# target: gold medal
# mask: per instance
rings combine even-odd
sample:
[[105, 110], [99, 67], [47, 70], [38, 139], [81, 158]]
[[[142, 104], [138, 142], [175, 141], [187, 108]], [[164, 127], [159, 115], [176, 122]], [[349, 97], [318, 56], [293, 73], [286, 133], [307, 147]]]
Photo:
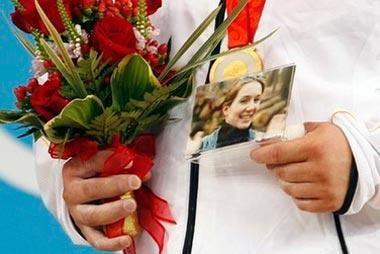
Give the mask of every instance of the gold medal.
[[211, 68], [210, 73], [209, 79], [211, 83], [218, 82], [229, 79], [235, 78], [254, 73], [263, 71], [263, 63], [261, 58], [254, 48], [250, 48], [238, 51], [232, 53], [219, 58], [215, 61]]

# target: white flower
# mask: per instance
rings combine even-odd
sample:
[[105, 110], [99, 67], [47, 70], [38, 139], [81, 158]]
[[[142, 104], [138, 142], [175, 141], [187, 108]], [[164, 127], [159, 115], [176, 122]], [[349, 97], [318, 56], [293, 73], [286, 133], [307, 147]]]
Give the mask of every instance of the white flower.
[[47, 82], [48, 78], [49, 78], [49, 74], [47, 73], [45, 73], [45, 74], [37, 78], [38, 84], [41, 85], [42, 85]]
[[46, 68], [45, 70], [44, 61], [38, 57], [37, 57], [32, 60], [32, 69], [34, 73], [34, 77], [37, 78], [38, 78], [45, 74], [47, 72]]
[[139, 29], [133, 28], [134, 33], [136, 38], [136, 47], [138, 50], [142, 50], [145, 49], [146, 44], [144, 36], [137, 30]]
[[160, 30], [157, 28], [152, 27], [148, 27], [147, 29], [148, 37], [151, 38], [156, 37], [160, 35]]
[[149, 46], [147, 49], [149, 53], [157, 54], [158, 52], [158, 48], [155, 46]]
[[83, 41], [83, 42], [87, 44], [89, 40], [89, 36], [87, 32], [83, 29], [81, 27], [79, 24], [76, 24], [75, 27], [75, 29], [77, 32], [81, 37]]

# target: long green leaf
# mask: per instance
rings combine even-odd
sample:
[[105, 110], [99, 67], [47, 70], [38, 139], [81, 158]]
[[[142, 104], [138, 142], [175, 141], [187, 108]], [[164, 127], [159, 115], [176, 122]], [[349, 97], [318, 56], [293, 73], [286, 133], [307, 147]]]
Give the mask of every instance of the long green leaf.
[[[193, 56], [188, 63], [189, 66], [203, 59], [208, 57], [217, 46], [223, 39], [225, 35], [227, 29], [231, 24], [237, 17], [245, 7], [250, 0], [241, 0], [231, 13], [225, 20], [215, 31], [210, 37], [200, 48]], [[174, 80], [174, 82], [184, 82], [188, 78], [192, 71], [188, 71], [183, 73], [184, 74], [178, 76]]]
[[2, 16], [3, 18], [6, 22], [8, 26], [14, 35], [18, 40], [23, 47], [34, 57], [36, 56], [35, 53], [35, 49], [31, 42], [23, 35], [18, 31], [14, 28], [14, 26], [10, 23], [8, 19], [5, 15], [3, 11], [1, 11]]
[[80, 91], [78, 91], [75, 81], [75, 79], [71, 74], [71, 73], [68, 69], [68, 67], [64, 64], [60, 58], [51, 48], [46, 41], [42, 38], [40, 40], [41, 45], [54, 64], [66, 80], [76, 93], [79, 95]]
[[67, 51], [61, 38], [60, 35], [48, 18], [43, 10], [39, 4], [37, 0], [35, 0], [35, 2], [36, 8], [42, 20], [50, 34], [52, 38], [52, 39], [57, 46], [60, 54], [63, 58], [63, 62], [67, 67], [73, 77], [77, 87], [78, 95], [82, 98], [86, 97], [87, 96], [87, 92], [85, 88], [84, 84], [79, 75], [75, 70], [75, 66]]
[[221, 6], [218, 6], [201, 24], [192, 34], [175, 55], [169, 62], [166, 67], [160, 75], [158, 79], [161, 81], [163, 80], [173, 67], [184, 54], [203, 33], [215, 19], [221, 9]]
[[0, 124], [4, 124], [15, 123], [21, 124], [29, 126], [33, 126], [41, 129], [44, 124], [38, 116], [34, 113], [29, 113], [14, 111], [0, 111]]
[[231, 24], [238, 16], [245, 7], [248, 4], [249, 0], [241, 0], [231, 13], [220, 26], [216, 29], [214, 33], [200, 48], [194, 55], [189, 62], [189, 64], [192, 64], [196, 62], [201, 58], [204, 57], [205, 53], [212, 47], [218, 45], [219, 42], [223, 39], [227, 29]]
[[12, 29], [12, 31], [15, 36], [26, 50], [30, 53], [31, 56], [36, 57], [35, 50], [35, 49], [32, 43], [27, 39], [19, 32], [14, 29]]
[[276, 33], [278, 29], [274, 31], [262, 38], [252, 44], [239, 48], [234, 49], [207, 57], [193, 64], [190, 64], [183, 67], [172, 76], [171, 79], [182, 74], [186, 72], [194, 69], [199, 66], [224, 56], [250, 48], [254, 48], [260, 44], [268, 39]]

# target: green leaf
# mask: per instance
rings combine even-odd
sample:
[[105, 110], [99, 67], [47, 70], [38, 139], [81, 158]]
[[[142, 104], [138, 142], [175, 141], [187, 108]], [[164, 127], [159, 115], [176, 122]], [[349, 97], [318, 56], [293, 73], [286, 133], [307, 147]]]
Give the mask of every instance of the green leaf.
[[109, 64], [109, 61], [102, 61], [102, 55], [98, 55], [98, 53], [94, 50], [92, 48], [87, 59], [83, 59], [77, 63], [76, 71], [81, 75], [81, 77], [87, 80], [95, 81]]
[[122, 60], [114, 71], [111, 80], [112, 98], [113, 108], [117, 111], [123, 111], [126, 107], [127, 104], [131, 99], [140, 100], [142, 99], [145, 93], [153, 91], [159, 83], [157, 79], [154, 76], [149, 64], [139, 55], [129, 55]]
[[225, 20], [215, 31], [210, 37], [200, 48], [194, 55], [189, 62], [189, 64], [192, 64], [198, 61], [199, 61], [200, 58], [204, 57], [206, 52], [210, 50], [211, 48], [216, 47], [219, 43], [224, 37], [227, 29], [231, 24], [238, 16], [245, 7], [248, 4], [249, 0], [241, 0], [233, 10], [231, 13]]
[[43, 10], [39, 4], [37, 0], [35, 0], [35, 4], [37, 11], [50, 34], [53, 41], [56, 45], [58, 49], [60, 55], [62, 56], [63, 60], [63, 64], [64, 64], [71, 75], [73, 80], [75, 83], [75, 88], [73, 87], [75, 91], [77, 91], [79, 97], [82, 98], [86, 97], [87, 93], [84, 84], [79, 75], [75, 70], [75, 66], [67, 51], [61, 38], [60, 35]]
[[13, 111], [0, 111], [0, 124], [6, 124], [13, 123], [26, 125], [31, 126], [33, 126], [37, 128], [42, 129], [44, 124], [42, 120], [34, 113], [30, 113]]
[[[187, 66], [193, 65], [195, 63], [203, 60], [211, 55], [213, 51], [224, 37], [227, 29], [230, 25], [237, 17], [245, 7], [248, 4], [249, 0], [241, 0], [234, 9], [231, 13], [219, 27], [215, 31], [203, 45], [199, 49], [193, 56], [188, 63]], [[177, 76], [173, 81], [175, 83], [179, 82], [180, 83], [184, 83], [189, 79], [193, 72], [192, 68], [191, 70], [183, 73]]]
[[193, 64], [190, 64], [185, 66], [175, 73], [171, 78], [171, 79], [180, 75], [184, 73], [192, 70], [206, 63], [214, 60], [227, 55], [240, 51], [251, 48], [254, 48], [268, 39], [276, 33], [278, 29], [274, 31], [262, 38], [252, 44], [242, 47], [234, 49], [207, 57]]
[[178, 61], [187, 51], [194, 43], [204, 32], [215, 19], [218, 14], [220, 11], [222, 6], [218, 6], [198, 27], [187, 40], [172, 59], [170, 60], [165, 68], [158, 78], [162, 82], [173, 67]]
[[12, 32], [18, 40], [23, 47], [34, 57], [36, 56], [35, 53], [35, 48], [31, 42], [22, 34], [14, 28], [14, 26], [10, 23], [8, 19], [5, 15], [3, 11], [2, 14], [4, 20], [5, 20], [8, 26]]
[[66, 134], [69, 129], [76, 129], [84, 131], [90, 129], [91, 122], [98, 116], [104, 112], [104, 108], [102, 103], [100, 99], [93, 95], [90, 95], [83, 99], [76, 99], [72, 101], [63, 109], [59, 115], [55, 117], [45, 124], [44, 129], [49, 140], [57, 143], [61, 143], [64, 139]]
[[28, 129], [25, 133], [24, 133], [20, 135], [17, 136], [17, 138], [23, 138], [30, 135], [34, 135], [34, 133], [39, 132], [39, 129], [33, 128]]
[[91, 122], [89, 130], [85, 132], [88, 135], [95, 138], [102, 145], [110, 144], [109, 143], [114, 135], [121, 132], [123, 128], [124, 120], [121, 116], [113, 112], [112, 113], [112, 108], [107, 108], [103, 113], [97, 117]]
[[78, 97], [76, 93], [72, 88], [71, 86], [66, 84], [62, 84], [60, 89], [59, 91], [60, 95], [68, 99], [74, 99]]
[[43, 132], [43, 128], [44, 122], [34, 113], [21, 112], [13, 111], [0, 111], [0, 124], [8, 124], [12, 123], [17, 124], [21, 124], [20, 128], [29, 128], [29, 130], [23, 134], [18, 137], [19, 138], [33, 134], [35, 137], [39, 137]]
[[61, 59], [43, 38], [41, 38], [40, 41], [41, 45], [45, 51], [46, 53], [52, 61], [62, 75], [72, 88], [73, 92], [74, 90], [76, 94], [79, 98], [81, 93], [76, 84], [76, 81], [71, 72]]

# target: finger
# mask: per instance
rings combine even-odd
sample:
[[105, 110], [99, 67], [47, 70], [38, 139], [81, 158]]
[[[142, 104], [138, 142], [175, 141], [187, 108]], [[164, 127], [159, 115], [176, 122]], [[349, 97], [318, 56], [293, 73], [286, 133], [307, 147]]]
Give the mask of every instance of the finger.
[[63, 170], [63, 178], [72, 177], [89, 178], [97, 175], [102, 172], [103, 167], [105, 162], [108, 158], [113, 152], [114, 151], [109, 150], [105, 150], [99, 152], [89, 160], [85, 161], [81, 160], [78, 158], [74, 158], [69, 161], [70, 162], [65, 163]]
[[317, 199], [294, 199], [294, 201], [298, 208], [301, 210], [314, 213], [328, 213], [336, 211], [340, 208], [333, 203], [328, 201], [329, 200]]
[[80, 179], [71, 182], [65, 186], [63, 194], [65, 201], [70, 204], [80, 204], [107, 198], [111, 198], [113, 197], [120, 196], [130, 191], [139, 189], [141, 186], [141, 181], [138, 176], [132, 175], [114, 175], [114, 176], [94, 178], [84, 179], [86, 180]]
[[84, 226], [79, 226], [80, 229], [83, 234], [88, 242], [95, 248], [99, 250], [106, 251], [119, 251], [127, 248], [131, 245], [133, 241], [131, 237], [126, 235], [117, 237], [115, 238], [108, 238], [100, 231], [90, 227]]
[[276, 166], [272, 165], [268, 165], [267, 167], [272, 171], [275, 176], [284, 181], [291, 183], [299, 183], [312, 182], [316, 182], [320, 180], [320, 174], [314, 170], [312, 170], [311, 164], [307, 162], [303, 162], [301, 163], [294, 163]]
[[279, 142], [269, 145], [261, 147], [256, 149], [251, 152], [251, 158], [255, 161], [259, 163], [268, 164], [285, 164], [295, 162], [299, 162], [306, 161], [308, 157], [307, 155], [307, 151], [304, 138], [300, 138], [293, 141]]
[[284, 191], [286, 193], [292, 197], [296, 199], [321, 199], [323, 196], [323, 191], [322, 193], [321, 188], [318, 184], [312, 183], [291, 183], [280, 180], [279, 183], [281, 187]]
[[135, 201], [131, 199], [126, 200], [119, 200], [99, 205], [86, 204], [82, 205], [77, 205], [70, 208], [70, 213], [77, 224], [88, 226], [101, 226], [109, 224], [116, 222], [121, 219], [126, 217], [135, 211], [137, 206]]

